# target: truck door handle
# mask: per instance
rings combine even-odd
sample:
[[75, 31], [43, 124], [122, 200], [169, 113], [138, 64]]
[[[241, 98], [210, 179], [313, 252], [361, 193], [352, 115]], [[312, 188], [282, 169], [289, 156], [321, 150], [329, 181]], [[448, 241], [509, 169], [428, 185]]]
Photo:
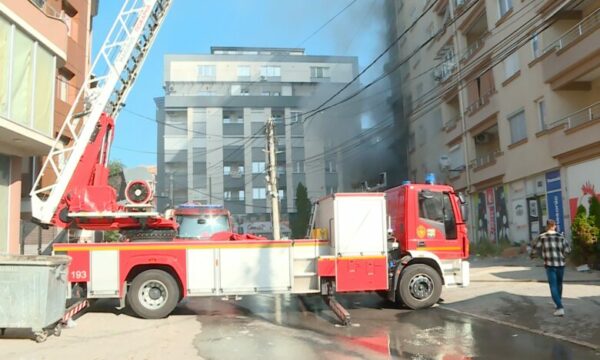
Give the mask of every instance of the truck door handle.
[[417, 246], [420, 247], [425, 247], [426, 243], [425, 245], [425, 241], [418, 241]]

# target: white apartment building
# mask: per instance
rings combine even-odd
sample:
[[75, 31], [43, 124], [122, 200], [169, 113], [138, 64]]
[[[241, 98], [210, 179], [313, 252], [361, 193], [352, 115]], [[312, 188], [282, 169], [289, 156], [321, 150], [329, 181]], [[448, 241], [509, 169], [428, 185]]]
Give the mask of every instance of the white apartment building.
[[[276, 123], [278, 184], [282, 218], [295, 211], [294, 204], [296, 188], [301, 181], [307, 187], [310, 198], [316, 198], [342, 189], [344, 182], [340, 154], [326, 149], [334, 148], [340, 139], [349, 138], [360, 129], [358, 119], [327, 114], [308, 119], [303, 114], [312, 109], [357, 74], [357, 57], [319, 56], [306, 55], [303, 49], [225, 47], [213, 47], [210, 54], [165, 55], [164, 86], [166, 96], [156, 99], [158, 128], [158, 209], [191, 201], [225, 205], [242, 223], [246, 217], [256, 221], [268, 219], [270, 204], [266, 183], [265, 123], [271, 116]], [[343, 123], [334, 133], [323, 131], [325, 123], [328, 127]]]

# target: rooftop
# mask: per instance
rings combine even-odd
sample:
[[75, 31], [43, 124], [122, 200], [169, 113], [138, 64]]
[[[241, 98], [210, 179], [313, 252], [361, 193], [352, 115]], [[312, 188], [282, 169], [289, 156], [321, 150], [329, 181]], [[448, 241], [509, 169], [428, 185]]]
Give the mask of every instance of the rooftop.
[[284, 48], [262, 47], [230, 47], [212, 46], [211, 49], [211, 54], [216, 55], [282, 55], [305, 55], [305, 48]]

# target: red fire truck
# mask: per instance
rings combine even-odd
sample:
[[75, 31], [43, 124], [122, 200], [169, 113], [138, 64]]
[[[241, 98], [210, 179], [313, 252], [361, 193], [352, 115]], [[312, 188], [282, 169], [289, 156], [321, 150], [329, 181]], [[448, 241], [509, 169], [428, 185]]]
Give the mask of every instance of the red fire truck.
[[[468, 242], [461, 198], [448, 186], [406, 184], [383, 193], [344, 193], [331, 195], [316, 202], [311, 225], [321, 237], [317, 239], [276, 240], [248, 237], [181, 236], [187, 233], [187, 224], [151, 211], [151, 186], [136, 180], [127, 186], [128, 204], [122, 205], [116, 201], [116, 193], [108, 184], [108, 161], [116, 117], [120, 111], [171, 4], [171, 0], [124, 0], [122, 8], [92, 67], [91, 75], [83, 86], [58, 135], [31, 193], [33, 217], [43, 226], [56, 226], [95, 230], [119, 230], [130, 238], [146, 238], [142, 241], [82, 244], [54, 244], [54, 253], [72, 256], [69, 272], [70, 295], [86, 299], [118, 298], [123, 306], [128, 305], [142, 318], [158, 318], [167, 316], [182, 298], [197, 296], [220, 296], [261, 294], [321, 294], [344, 323], [350, 322], [350, 315], [333, 299], [336, 293], [374, 291], [414, 309], [432, 306], [439, 298], [442, 286], [468, 285]], [[206, 225], [217, 218], [197, 216], [195, 225]], [[179, 227], [179, 236], [172, 235]]]

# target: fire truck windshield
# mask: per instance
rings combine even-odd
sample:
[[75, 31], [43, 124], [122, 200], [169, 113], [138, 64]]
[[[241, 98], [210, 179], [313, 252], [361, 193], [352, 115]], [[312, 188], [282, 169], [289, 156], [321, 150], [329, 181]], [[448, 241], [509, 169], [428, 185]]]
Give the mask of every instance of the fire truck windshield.
[[212, 234], [223, 231], [230, 231], [228, 217], [227, 215], [181, 215], [176, 217], [176, 220], [179, 225], [178, 236], [179, 238], [190, 239], [208, 239]]

